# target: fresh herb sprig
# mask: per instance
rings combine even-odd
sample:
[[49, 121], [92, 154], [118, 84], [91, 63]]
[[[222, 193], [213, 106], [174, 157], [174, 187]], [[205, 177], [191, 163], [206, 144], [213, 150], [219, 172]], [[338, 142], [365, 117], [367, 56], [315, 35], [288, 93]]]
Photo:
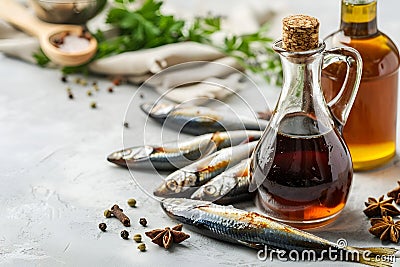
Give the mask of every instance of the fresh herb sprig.
[[[119, 32], [119, 36], [106, 40], [100, 30], [96, 35], [99, 41], [99, 49], [96, 57], [100, 58], [129, 51], [134, 51], [147, 48], [152, 48], [172, 43], [184, 41], [184, 36], [182, 30], [186, 23], [182, 20], [176, 19], [174, 16], [162, 14], [161, 9], [162, 3], [154, 0], [148, 0], [144, 2], [142, 6], [132, 11], [128, 5], [120, 0], [115, 0], [115, 7], [111, 8], [108, 13], [106, 23], [110, 24], [116, 28]], [[128, 4], [134, 2], [133, 0], [128, 0]]]
[[[163, 1], [153, 0], [146, 0], [139, 8], [133, 9], [131, 7], [135, 0], [114, 0], [114, 6], [108, 11], [106, 22], [111, 25], [118, 31], [118, 36], [111, 38], [105, 38], [104, 33], [99, 30], [93, 34], [98, 41], [98, 50], [93, 60], [111, 56], [125, 52], [157, 47], [168, 44], [180, 42], [190, 41], [202, 43], [214, 46], [227, 55], [236, 58], [244, 68], [254, 73], [262, 75], [268, 82], [272, 82], [276, 84], [281, 84], [282, 80], [282, 71], [279, 59], [271, 48], [272, 39], [268, 37], [268, 26], [263, 26], [256, 33], [238, 36], [232, 35], [225, 38], [223, 44], [215, 44], [212, 40], [212, 35], [221, 31], [221, 18], [216, 16], [198, 17], [191, 23], [177, 18], [172, 15], [166, 15], [161, 12]], [[87, 65], [75, 67], [67, 67], [63, 68], [63, 72], [67, 74], [76, 72], [83, 73], [87, 72]], [[37, 60], [38, 64], [42, 66], [46, 65], [49, 61], [42, 52], [38, 52], [34, 56]]]
[[283, 81], [283, 72], [280, 60], [276, 53], [275, 53], [271, 47], [273, 41], [268, 35], [268, 24], [264, 24], [257, 32], [250, 34], [239, 36], [234, 36], [226, 37], [224, 41], [224, 46], [220, 47], [220, 48], [224, 53], [237, 59], [245, 69], [249, 70], [254, 73], [262, 75], [268, 83], [272, 83], [276, 85], [281, 85]]
[[40, 50], [36, 52], [33, 55], [34, 59], [35, 59], [37, 64], [42, 67], [48, 66], [46, 65], [50, 63], [50, 59], [43, 53], [42, 49], [38, 49]]

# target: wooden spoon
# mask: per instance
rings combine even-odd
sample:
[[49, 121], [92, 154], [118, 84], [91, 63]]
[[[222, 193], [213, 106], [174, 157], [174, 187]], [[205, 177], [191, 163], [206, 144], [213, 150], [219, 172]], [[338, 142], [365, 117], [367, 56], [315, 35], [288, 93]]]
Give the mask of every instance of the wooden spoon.
[[68, 52], [58, 47], [54, 40], [57, 39], [57, 36], [74, 35], [81, 38], [84, 30], [81, 26], [75, 25], [52, 24], [41, 21], [31, 14], [28, 9], [12, 0], [0, 0], [0, 18], [12, 24], [18, 28], [31, 35], [38, 37], [41, 48], [51, 61], [62, 66], [76, 66], [88, 62], [94, 55], [97, 49], [97, 43], [96, 39], [86, 32], [84, 37], [88, 37], [88, 45], [82, 48]]

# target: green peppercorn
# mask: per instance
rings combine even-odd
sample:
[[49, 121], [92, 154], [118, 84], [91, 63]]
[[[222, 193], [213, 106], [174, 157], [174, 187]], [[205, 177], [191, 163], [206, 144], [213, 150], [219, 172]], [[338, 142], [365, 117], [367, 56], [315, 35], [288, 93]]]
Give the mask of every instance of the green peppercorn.
[[133, 240], [137, 242], [138, 243], [140, 243], [142, 241], [142, 237], [141, 234], [136, 234], [133, 236]]
[[99, 225], [99, 229], [104, 232], [106, 231], [107, 225], [104, 223], [100, 223]]
[[94, 86], [93, 84], [93, 88], [95, 91], [99, 91], [99, 87], [96, 83]]
[[90, 106], [92, 109], [96, 109], [97, 107], [97, 106], [96, 102], [92, 101], [94, 102], [91, 102]]
[[139, 222], [142, 226], [146, 227], [147, 224], [147, 220], [144, 218], [140, 218]]
[[127, 204], [131, 207], [135, 207], [136, 205], [136, 200], [134, 198], [130, 198], [129, 200], [128, 198]]
[[140, 243], [142, 244], [139, 244], [137, 248], [141, 251], [143, 252], [146, 251], [146, 245], [144, 243]]
[[80, 82], [81, 85], [83, 86], [87, 86], [87, 81], [85, 79], [81, 79]]
[[123, 230], [123, 232], [122, 230], [120, 234], [123, 239], [128, 239], [129, 237], [129, 232], [125, 230]]
[[88, 96], [92, 96], [92, 91], [90, 90], [88, 90], [87, 93]]
[[110, 218], [112, 214], [110, 210], [109, 211], [108, 209], [104, 211], [104, 215], [106, 218]]

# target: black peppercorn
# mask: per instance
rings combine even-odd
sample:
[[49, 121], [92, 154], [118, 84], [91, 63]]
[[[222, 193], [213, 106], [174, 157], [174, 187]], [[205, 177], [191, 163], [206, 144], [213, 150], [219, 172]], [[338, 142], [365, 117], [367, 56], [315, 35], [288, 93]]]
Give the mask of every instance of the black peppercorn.
[[67, 92], [69, 99], [73, 99], [74, 97], [72, 93], [72, 91], [70, 87], [67, 87], [66, 91], [67, 89]]
[[146, 227], [147, 224], [147, 220], [144, 218], [140, 218], [139, 222], [142, 226]]
[[129, 232], [125, 230], [123, 230], [123, 232], [122, 230], [120, 234], [123, 239], [128, 239], [129, 237]]
[[100, 223], [99, 225], [99, 229], [104, 232], [106, 231], [107, 225], [104, 223]]
[[67, 81], [67, 77], [66, 76], [62, 76], [61, 79], [62, 82], [66, 83]]

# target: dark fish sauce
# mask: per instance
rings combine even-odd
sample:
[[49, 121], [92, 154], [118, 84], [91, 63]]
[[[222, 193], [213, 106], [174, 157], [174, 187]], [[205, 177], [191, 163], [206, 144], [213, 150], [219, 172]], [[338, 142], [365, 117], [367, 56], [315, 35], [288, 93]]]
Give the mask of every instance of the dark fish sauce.
[[[305, 113], [291, 113], [283, 118], [277, 131], [275, 141], [270, 150], [261, 149], [256, 151], [253, 161], [253, 179], [263, 181], [258, 190], [258, 203], [274, 218], [287, 222], [313, 222], [324, 221], [334, 217], [344, 208], [351, 184], [352, 176], [352, 169], [350, 155], [339, 133], [334, 127], [323, 130], [321, 124]], [[262, 155], [263, 151], [269, 153]]]

